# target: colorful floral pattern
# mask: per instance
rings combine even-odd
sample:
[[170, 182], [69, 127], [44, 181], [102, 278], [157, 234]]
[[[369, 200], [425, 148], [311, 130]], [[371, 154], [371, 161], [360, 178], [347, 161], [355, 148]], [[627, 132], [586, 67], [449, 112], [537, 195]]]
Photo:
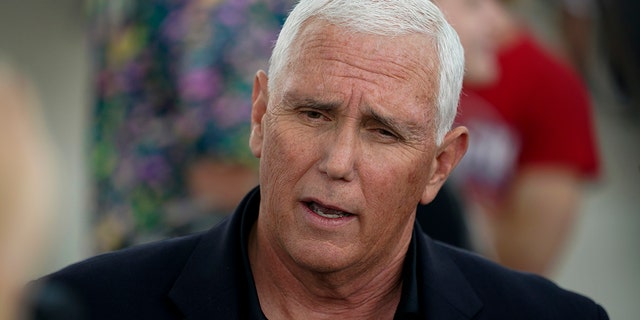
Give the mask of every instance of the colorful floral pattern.
[[91, 0], [89, 4], [95, 72], [95, 99], [91, 156], [94, 184], [97, 245], [99, 251], [112, 250], [132, 244], [190, 231], [169, 223], [167, 217], [177, 211], [187, 216], [198, 208], [189, 199], [185, 188], [184, 173], [190, 162], [204, 156], [253, 166], [257, 164], [247, 147], [249, 130], [251, 89], [255, 72], [259, 69], [267, 69], [270, 52], [287, 12], [293, 4], [291, 0]]

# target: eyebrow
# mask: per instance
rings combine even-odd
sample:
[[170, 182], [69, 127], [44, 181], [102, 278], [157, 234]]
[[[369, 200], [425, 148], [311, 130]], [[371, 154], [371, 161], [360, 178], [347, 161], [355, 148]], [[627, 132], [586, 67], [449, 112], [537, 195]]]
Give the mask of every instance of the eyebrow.
[[[364, 112], [363, 123], [373, 121], [394, 131], [398, 134], [402, 136], [404, 140], [418, 139], [425, 134], [420, 125], [412, 121], [408, 122], [402, 122], [388, 116], [383, 115], [376, 111], [370, 106], [366, 106]], [[330, 113], [335, 113], [342, 103], [337, 101], [319, 101], [314, 98], [300, 98], [297, 94], [289, 92], [285, 94], [282, 101], [286, 105], [295, 108], [312, 108], [319, 111], [324, 111]]]
[[373, 121], [378, 123], [385, 127], [389, 128], [402, 136], [405, 140], [416, 139], [424, 133], [420, 130], [420, 126], [416, 123], [412, 122], [401, 122], [395, 119], [381, 114], [377, 112], [370, 107], [366, 107], [365, 116], [364, 122]]
[[332, 102], [327, 102], [319, 101], [313, 98], [302, 98], [298, 97], [295, 93], [286, 93], [282, 100], [285, 105], [294, 107], [295, 108], [305, 107], [312, 108], [317, 110], [322, 111], [332, 112], [338, 109], [341, 103], [336, 101]]

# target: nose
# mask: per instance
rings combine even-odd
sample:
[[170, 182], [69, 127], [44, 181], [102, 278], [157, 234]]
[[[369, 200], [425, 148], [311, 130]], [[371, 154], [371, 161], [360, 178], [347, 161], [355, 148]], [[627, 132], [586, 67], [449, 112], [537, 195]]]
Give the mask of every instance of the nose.
[[327, 139], [323, 142], [324, 150], [322, 158], [319, 167], [320, 171], [326, 174], [332, 179], [337, 180], [351, 181], [355, 178], [356, 170], [355, 166], [360, 147], [357, 138], [357, 133], [353, 132], [347, 128], [345, 128], [336, 132], [333, 139]]

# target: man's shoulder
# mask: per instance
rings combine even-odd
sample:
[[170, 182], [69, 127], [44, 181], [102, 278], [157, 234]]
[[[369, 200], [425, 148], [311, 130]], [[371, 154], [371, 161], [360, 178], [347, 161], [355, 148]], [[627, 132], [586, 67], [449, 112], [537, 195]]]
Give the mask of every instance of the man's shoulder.
[[101, 254], [73, 264], [48, 276], [50, 278], [58, 278], [62, 277], [75, 278], [79, 281], [85, 280], [94, 282], [99, 280], [112, 281], [116, 279], [122, 279], [151, 277], [156, 273], [168, 274], [172, 271], [179, 271], [203, 235], [199, 233], [193, 235], [147, 243], [112, 252]]
[[149, 243], [99, 255], [71, 265], [44, 277], [30, 284], [31, 295], [29, 303], [36, 314], [57, 314], [61, 308], [83, 316], [76, 317], [82, 319], [97, 319], [117, 317], [132, 318], [131, 315], [153, 314], [158, 320], [175, 313], [173, 306], [167, 299], [167, 295], [180, 275], [195, 248], [202, 238], [202, 233], [189, 236]]
[[440, 255], [444, 254], [451, 259], [482, 303], [481, 319], [498, 319], [517, 315], [521, 315], [525, 319], [562, 319], [566, 318], [585, 319], [607, 319], [606, 314], [602, 308], [592, 300], [580, 294], [562, 288], [553, 282], [543, 277], [533, 274], [511, 270], [486, 259], [476, 254], [452, 247], [445, 244], [436, 243], [434, 249]]

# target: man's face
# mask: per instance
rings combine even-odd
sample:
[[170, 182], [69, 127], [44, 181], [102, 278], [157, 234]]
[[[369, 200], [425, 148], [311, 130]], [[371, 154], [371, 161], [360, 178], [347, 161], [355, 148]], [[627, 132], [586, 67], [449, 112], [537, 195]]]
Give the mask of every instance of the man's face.
[[498, 69], [496, 58], [496, 52], [498, 44], [498, 32], [507, 14], [496, 0], [436, 0], [436, 2], [458, 34], [465, 51], [465, 81], [470, 83], [481, 84], [493, 81], [497, 75]]
[[436, 153], [434, 116], [437, 81], [437, 59], [432, 44], [425, 39], [414, 36], [392, 38], [350, 34], [333, 27], [322, 27], [317, 23], [311, 23], [304, 28], [292, 50], [291, 61], [283, 75], [281, 95], [270, 100], [266, 111], [256, 107], [255, 95], [251, 147], [255, 155], [261, 158], [260, 175], [262, 197], [258, 231], [264, 231], [270, 244], [283, 259], [293, 261], [295, 265], [318, 272], [334, 272], [350, 267], [365, 268], [369, 265], [404, 255], [400, 248], [410, 240], [416, 205], [421, 199], [427, 202], [439, 187], [430, 184]]

